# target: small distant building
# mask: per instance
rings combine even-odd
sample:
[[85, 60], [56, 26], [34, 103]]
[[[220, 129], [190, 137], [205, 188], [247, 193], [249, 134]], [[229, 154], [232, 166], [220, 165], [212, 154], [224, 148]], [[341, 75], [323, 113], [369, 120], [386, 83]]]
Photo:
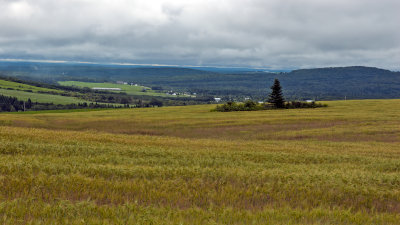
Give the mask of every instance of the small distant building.
[[172, 93], [173, 97], [174, 96], [178, 95], [176, 93]]
[[107, 88], [97, 87], [93, 87], [92, 90], [108, 90], [121, 91], [121, 88]]
[[263, 104], [265, 102], [261, 101], [258, 101], [259, 104]]
[[220, 102], [221, 100], [221, 98], [215, 98], [213, 99], [217, 102]]
[[316, 101], [313, 100], [306, 100], [307, 103], [312, 103]]
[[245, 101], [250, 100], [250, 99], [251, 98], [247, 97], [244, 99]]
[[124, 82], [122, 81], [116, 81], [117, 84], [124, 84]]

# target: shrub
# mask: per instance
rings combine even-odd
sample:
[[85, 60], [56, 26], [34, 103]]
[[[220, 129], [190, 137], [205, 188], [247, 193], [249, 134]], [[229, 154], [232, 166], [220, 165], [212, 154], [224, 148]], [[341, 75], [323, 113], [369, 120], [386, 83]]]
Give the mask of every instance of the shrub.
[[323, 107], [327, 107], [327, 105], [325, 104], [317, 103], [313, 102], [309, 103], [307, 102], [291, 101], [292, 102], [287, 102], [284, 104], [284, 108], [288, 109], [299, 108], [314, 108]]
[[263, 108], [263, 106], [262, 105], [250, 100], [247, 101], [243, 103], [241, 103], [232, 102], [232, 101], [226, 103], [220, 106], [219, 104], [214, 110], [211, 111], [229, 112], [230, 111], [251, 111], [262, 110]]
[[211, 110], [212, 111], [224, 112], [239, 111], [248, 111], [267, 110], [283, 108], [284, 109], [306, 108], [328, 107], [326, 106], [328, 105], [319, 103], [311, 102], [311, 103], [295, 101], [287, 102], [284, 103], [278, 108], [275, 104], [271, 103], [266, 103], [260, 104], [250, 100], [247, 101], [243, 103], [238, 103], [230, 101], [222, 105], [217, 105], [215, 109]]

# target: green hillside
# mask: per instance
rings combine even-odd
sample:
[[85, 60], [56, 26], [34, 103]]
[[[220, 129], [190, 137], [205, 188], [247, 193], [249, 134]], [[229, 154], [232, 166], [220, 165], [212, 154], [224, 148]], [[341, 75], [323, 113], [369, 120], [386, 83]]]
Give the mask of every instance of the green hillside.
[[[137, 107], [158, 107], [170, 105], [179, 105], [202, 104], [208, 103], [215, 100], [209, 97], [194, 98], [197, 97], [178, 93], [177, 95], [173, 94], [160, 93], [143, 86], [128, 85], [108, 83], [95, 83], [71, 81], [67, 82], [59, 82], [67, 86], [56, 84], [51, 84], [28, 80], [24, 80], [12, 77], [8, 77], [0, 74], [0, 94], [6, 98], [0, 98], [0, 112], [18, 111], [25, 110], [49, 110], [94, 108]], [[105, 87], [120, 88], [120, 91], [93, 90], [89, 87]], [[30, 103], [26, 106], [22, 101], [27, 101], [29, 98], [33, 104]]]
[[0, 79], [0, 94], [6, 96], [11, 96], [25, 101], [29, 99], [33, 102], [47, 103], [62, 104], [66, 104], [87, 102], [87, 101], [73, 97], [67, 96], [63, 96], [60, 94], [65, 94], [66, 92], [62, 90], [56, 89], [52, 89], [43, 87], [39, 87], [27, 84], [21, 82], [17, 82], [8, 80]]
[[62, 104], [67, 104], [76, 103], [74, 104], [86, 102], [89, 102], [82, 99], [66, 96], [57, 95], [40, 93], [33, 92], [29, 92], [17, 90], [9, 90], [0, 88], [0, 94], [7, 96], [12, 96], [25, 101], [29, 99], [33, 102], [47, 103]]
[[10, 89], [26, 91], [39, 92], [47, 92], [62, 93], [63, 91], [55, 89], [44, 88], [42, 87], [38, 87], [22, 83], [13, 82], [13, 81], [4, 80], [0, 79], [0, 87], [3, 89]]

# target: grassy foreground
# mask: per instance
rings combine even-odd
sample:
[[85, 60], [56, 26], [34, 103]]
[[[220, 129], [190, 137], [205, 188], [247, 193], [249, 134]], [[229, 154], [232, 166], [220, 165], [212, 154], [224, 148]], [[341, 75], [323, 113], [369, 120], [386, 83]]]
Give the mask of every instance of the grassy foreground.
[[81, 112], [34, 114], [14, 113], [0, 114], [0, 224], [23, 224], [27, 223], [46, 224], [97, 224], [101, 223], [118, 224], [398, 224], [400, 220], [400, 100], [329, 101], [328, 108], [259, 111], [253, 112], [209, 112], [214, 106], [198, 106], [111, 110]]

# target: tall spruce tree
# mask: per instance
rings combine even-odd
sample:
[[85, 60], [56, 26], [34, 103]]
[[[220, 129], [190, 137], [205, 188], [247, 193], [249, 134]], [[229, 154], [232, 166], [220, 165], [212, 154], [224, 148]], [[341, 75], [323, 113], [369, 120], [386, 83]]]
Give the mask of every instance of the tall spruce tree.
[[272, 92], [271, 93], [269, 96], [268, 102], [272, 104], [277, 108], [283, 108], [284, 106], [284, 98], [282, 93], [282, 89], [280, 83], [278, 79], [276, 79], [275, 78], [274, 83], [271, 87]]

